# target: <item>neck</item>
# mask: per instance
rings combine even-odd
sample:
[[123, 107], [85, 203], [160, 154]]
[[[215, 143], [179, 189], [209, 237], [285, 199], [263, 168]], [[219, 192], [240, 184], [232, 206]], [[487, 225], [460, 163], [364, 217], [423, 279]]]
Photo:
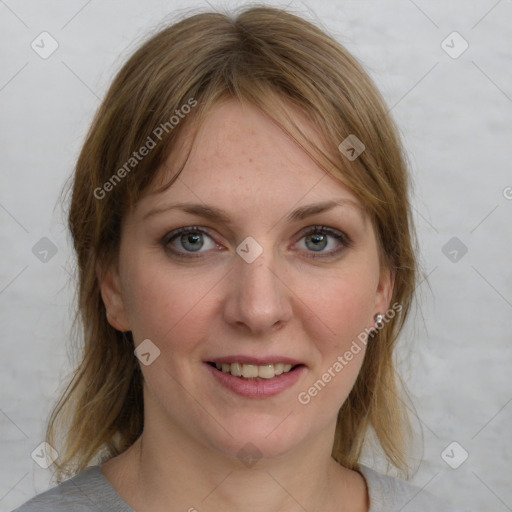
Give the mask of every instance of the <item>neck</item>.
[[130, 449], [102, 466], [102, 471], [129, 504], [139, 512], [181, 511], [196, 512], [205, 512], [222, 510], [228, 512], [242, 510], [249, 512], [265, 510], [270, 512], [327, 511], [368, 511], [368, 504], [365, 483], [361, 476], [339, 465], [323, 450], [302, 449], [278, 458], [243, 462], [220, 454], [210, 452], [204, 447], [192, 447], [182, 440], [166, 440], [152, 432], [146, 430]]
[[[202, 437], [190, 432], [190, 428], [169, 422], [165, 415], [152, 411], [152, 421], [146, 421], [142, 435], [129, 449], [102, 465], [102, 472], [125, 501], [138, 512], [183, 511], [193, 512], [234, 511], [254, 512], [264, 510], [270, 512], [326, 511], [365, 512], [369, 509], [366, 485], [363, 476], [336, 463], [331, 455], [335, 423], [280, 455], [247, 460], [225, 449], [234, 439], [228, 432], [218, 446], [201, 441]], [[262, 440], [271, 450], [279, 449], [281, 442], [269, 437]], [[152, 405], [148, 399], [146, 406]], [[247, 452], [252, 452], [249, 444]]]

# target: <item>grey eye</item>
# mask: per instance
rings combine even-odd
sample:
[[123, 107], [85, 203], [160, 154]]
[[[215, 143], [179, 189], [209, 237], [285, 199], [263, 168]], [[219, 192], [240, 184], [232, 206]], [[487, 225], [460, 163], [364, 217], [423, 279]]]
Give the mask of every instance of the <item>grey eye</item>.
[[323, 250], [327, 246], [328, 240], [328, 235], [322, 234], [313, 234], [305, 237], [306, 242], [306, 246], [310, 249], [314, 251], [319, 251]]
[[168, 247], [176, 253], [187, 254], [185, 253], [202, 252], [206, 252], [207, 249], [212, 249], [216, 245], [210, 236], [206, 232], [199, 228], [191, 227], [185, 227], [168, 234], [163, 240], [164, 246]]
[[185, 249], [192, 251], [196, 251], [200, 250], [203, 246], [204, 242], [202, 238], [202, 234], [198, 233], [185, 233], [180, 236], [180, 242]]

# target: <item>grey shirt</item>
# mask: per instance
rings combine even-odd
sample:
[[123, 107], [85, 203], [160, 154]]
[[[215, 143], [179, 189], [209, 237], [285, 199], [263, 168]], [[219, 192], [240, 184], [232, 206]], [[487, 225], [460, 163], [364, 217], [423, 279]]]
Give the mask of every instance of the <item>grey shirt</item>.
[[[34, 497], [12, 512], [136, 512], [121, 497], [102, 473], [99, 466], [91, 466], [81, 473]], [[368, 486], [370, 502], [369, 512], [469, 512], [446, 504], [439, 500], [429, 493], [404, 481], [379, 473], [365, 466], [361, 466], [361, 470], [366, 480]]]

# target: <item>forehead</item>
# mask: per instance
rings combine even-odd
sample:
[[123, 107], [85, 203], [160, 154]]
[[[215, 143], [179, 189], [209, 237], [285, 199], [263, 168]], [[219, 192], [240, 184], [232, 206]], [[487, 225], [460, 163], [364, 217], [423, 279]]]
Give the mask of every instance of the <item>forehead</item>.
[[[159, 173], [161, 183], [168, 181], [182, 168], [176, 181], [161, 193], [149, 193], [141, 201], [142, 210], [172, 200], [202, 202], [229, 209], [230, 205], [256, 211], [265, 204], [287, 209], [297, 205], [333, 199], [344, 199], [351, 203], [361, 206], [349, 189], [319, 166], [303, 148], [272, 119], [253, 105], [229, 100], [213, 106], [192, 137], [191, 132], [186, 129], [180, 134]], [[320, 134], [299, 110], [290, 109], [293, 121], [310, 141], [321, 146], [322, 142]], [[187, 154], [184, 166], [180, 165]]]

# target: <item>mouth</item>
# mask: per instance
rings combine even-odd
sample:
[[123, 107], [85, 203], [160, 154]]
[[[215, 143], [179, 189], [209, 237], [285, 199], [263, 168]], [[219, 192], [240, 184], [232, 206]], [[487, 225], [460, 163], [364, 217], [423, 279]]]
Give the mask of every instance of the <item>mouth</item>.
[[228, 391], [245, 398], [256, 399], [263, 399], [276, 396], [294, 387], [307, 371], [307, 366], [299, 361], [283, 356], [270, 356], [254, 357], [247, 355], [233, 355], [204, 361], [204, 365], [212, 376], [215, 382]]
[[305, 366], [302, 364], [279, 363], [257, 364], [250, 364], [238, 362], [221, 362], [207, 361], [207, 364], [211, 366], [220, 372], [229, 374], [242, 379], [257, 381], [273, 379], [275, 378], [295, 371], [299, 368]]

